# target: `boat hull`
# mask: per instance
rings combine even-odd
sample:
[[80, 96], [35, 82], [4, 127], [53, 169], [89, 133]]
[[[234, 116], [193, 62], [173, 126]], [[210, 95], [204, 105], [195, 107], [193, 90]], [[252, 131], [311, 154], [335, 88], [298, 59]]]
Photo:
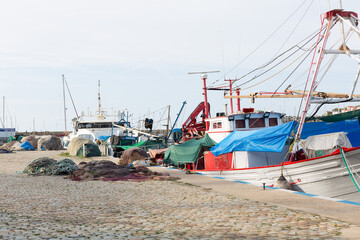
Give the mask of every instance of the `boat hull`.
[[[326, 197], [334, 198], [358, 202], [360, 202], [360, 194], [357, 190], [347, 170], [340, 153], [334, 153], [326, 156], [294, 162], [286, 162], [282, 165], [276, 165], [263, 167], [247, 168], [241, 169], [205, 170], [197, 171], [200, 173], [212, 177], [219, 177], [235, 181], [242, 181], [251, 183], [256, 185], [261, 186], [265, 183], [266, 186], [273, 186], [281, 174], [281, 170], [283, 167], [283, 175], [290, 183], [294, 190]], [[360, 174], [360, 148], [355, 148], [345, 152], [346, 158], [352, 168], [353, 173]]]

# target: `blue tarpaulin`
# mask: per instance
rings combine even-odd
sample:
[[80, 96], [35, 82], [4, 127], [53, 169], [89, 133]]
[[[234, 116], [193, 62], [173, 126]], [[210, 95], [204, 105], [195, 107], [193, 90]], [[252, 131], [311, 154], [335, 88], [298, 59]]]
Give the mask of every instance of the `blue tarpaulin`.
[[98, 139], [101, 140], [105, 141], [111, 136], [99, 136]]
[[218, 144], [209, 150], [216, 156], [226, 153], [229, 153], [235, 151], [244, 151], [267, 152], [281, 152], [283, 148], [288, 137], [294, 129], [296, 125], [296, 121], [293, 121], [288, 123], [273, 127], [271, 127], [259, 130], [247, 131], [235, 131], [233, 132]]
[[339, 132], [345, 132], [351, 143], [353, 147], [357, 147], [360, 146], [360, 127], [358, 119], [354, 119], [352, 120], [347, 120], [336, 122], [310, 122], [305, 124], [301, 135], [301, 139], [305, 139], [310, 136], [322, 134], [332, 133]]
[[26, 150], [34, 150], [34, 148], [30, 142], [28, 141], [23, 142], [20, 146], [20, 147], [25, 149]]

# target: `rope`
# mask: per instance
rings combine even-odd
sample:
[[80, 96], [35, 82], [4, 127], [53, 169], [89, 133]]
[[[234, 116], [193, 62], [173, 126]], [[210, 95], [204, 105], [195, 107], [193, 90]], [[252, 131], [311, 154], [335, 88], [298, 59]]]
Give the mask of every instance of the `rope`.
[[343, 148], [340, 148], [340, 152], [344, 163], [351, 179], [355, 186], [359, 193], [360, 191], [359, 184], [357, 182], [354, 178], [353, 174], [350, 170], [348, 166], [346, 157], [344, 153]]
[[263, 41], [260, 44], [260, 45], [251, 52], [244, 58], [239, 62], [232, 68], [228, 71], [224, 73], [224, 75], [219, 78], [212, 83], [211, 85], [215, 84], [216, 83], [222, 79], [228, 74], [238, 67], [239, 65], [252, 55], [263, 45], [277, 32], [285, 25], [294, 14], [304, 5], [307, 0], [304, 0], [300, 5], [295, 11], [291, 13], [289, 17], [272, 33]]
[[242, 88], [242, 91], [253, 87], [262, 83], [270, 79], [279, 74], [287, 68], [289, 67], [304, 55], [307, 52], [305, 52], [302, 54], [292, 62], [283, 68], [278, 72], [267, 78], [257, 83], [245, 88]]

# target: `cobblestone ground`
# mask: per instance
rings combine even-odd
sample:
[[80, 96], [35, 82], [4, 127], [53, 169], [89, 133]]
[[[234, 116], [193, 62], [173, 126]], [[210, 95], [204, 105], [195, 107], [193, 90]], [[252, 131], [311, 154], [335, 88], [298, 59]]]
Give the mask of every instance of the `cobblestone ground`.
[[[203, 188], [194, 186], [177, 181], [173, 182], [103, 182], [99, 181], [87, 182], [74, 182], [61, 177], [43, 176], [32, 176], [11, 172], [14, 170], [21, 171], [27, 162], [35, 158], [18, 159], [21, 154], [9, 161], [0, 155], [0, 239], [179, 239], [341, 239], [340, 230], [349, 226], [349, 224], [311, 214], [286, 209], [280, 207], [219, 194]], [[10, 162], [14, 163], [6, 167]]]

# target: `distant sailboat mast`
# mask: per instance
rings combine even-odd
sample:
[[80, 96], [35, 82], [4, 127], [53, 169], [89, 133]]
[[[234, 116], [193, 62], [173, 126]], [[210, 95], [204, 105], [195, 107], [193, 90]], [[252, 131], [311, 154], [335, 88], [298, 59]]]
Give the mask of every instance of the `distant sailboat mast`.
[[3, 118], [2, 125], [4, 129], [5, 127], [5, 96], [3, 96]]
[[102, 108], [101, 102], [100, 87], [100, 80], [98, 80], [98, 105], [97, 118], [100, 119], [105, 119], [105, 112]]
[[67, 135], [67, 126], [66, 122], [67, 122], [66, 116], [66, 112], [67, 108], [66, 109], [65, 94], [65, 79], [64, 75], [62, 75], [63, 89], [63, 99], [64, 113], [64, 117], [65, 131], [65, 135]]

